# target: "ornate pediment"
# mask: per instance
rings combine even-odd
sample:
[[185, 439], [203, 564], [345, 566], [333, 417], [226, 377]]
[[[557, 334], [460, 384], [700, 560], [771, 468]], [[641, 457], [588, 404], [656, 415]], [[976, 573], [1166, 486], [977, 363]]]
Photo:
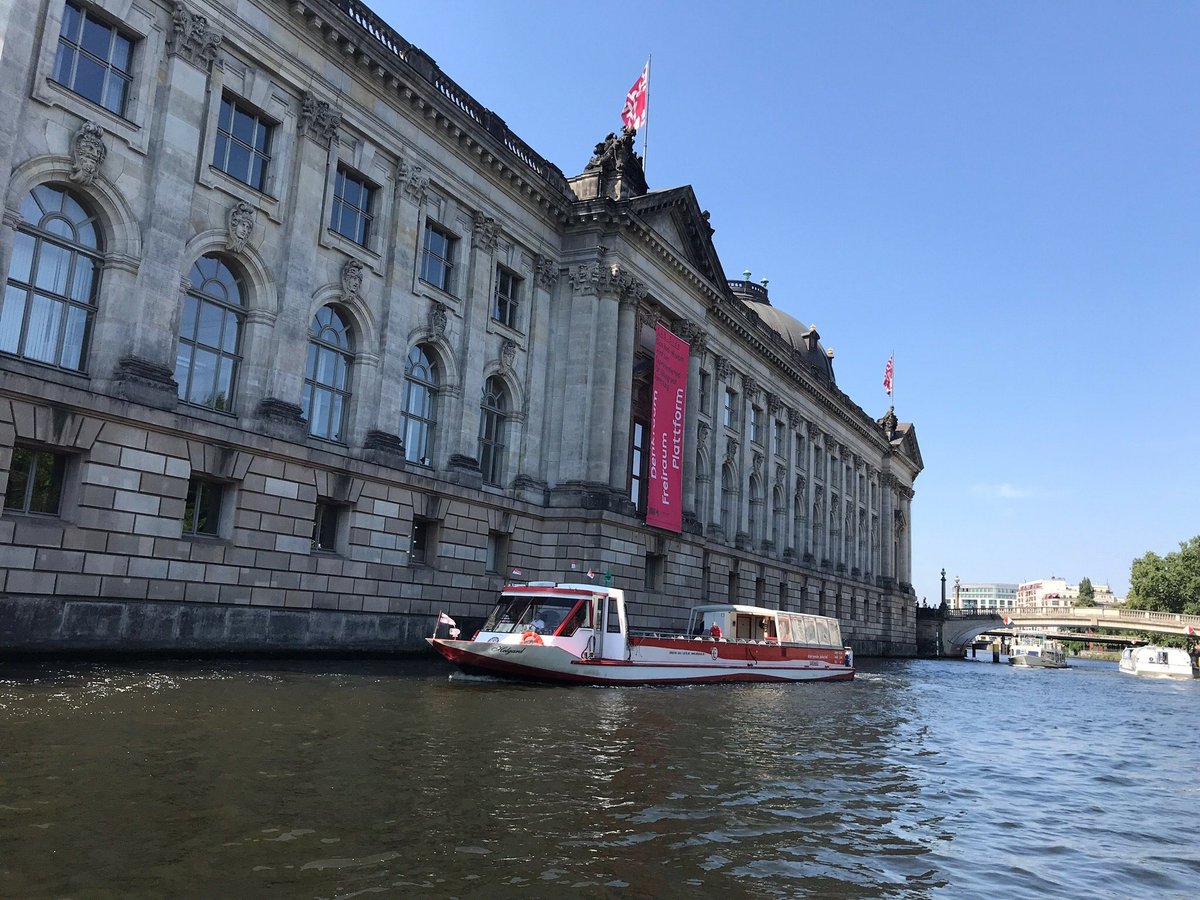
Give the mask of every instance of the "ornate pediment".
[[691, 187], [686, 186], [636, 197], [629, 201], [630, 208], [659, 240], [724, 292], [726, 285], [726, 277], [712, 240], [713, 232], [708, 212], [701, 210]]

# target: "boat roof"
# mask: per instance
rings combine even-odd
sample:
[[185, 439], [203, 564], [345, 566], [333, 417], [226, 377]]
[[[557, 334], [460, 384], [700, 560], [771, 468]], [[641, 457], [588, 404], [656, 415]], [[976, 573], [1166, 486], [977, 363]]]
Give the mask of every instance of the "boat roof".
[[770, 617], [779, 616], [793, 616], [804, 615], [816, 618], [832, 618], [814, 614], [780, 610], [737, 604], [705, 604], [692, 607], [692, 612], [731, 612]]
[[591, 594], [600, 593], [621, 596], [624, 592], [620, 589], [588, 583], [560, 583], [548, 581], [537, 581], [525, 583], [505, 585], [503, 589], [504, 593], [552, 593], [561, 591], [574, 593], [585, 592]]

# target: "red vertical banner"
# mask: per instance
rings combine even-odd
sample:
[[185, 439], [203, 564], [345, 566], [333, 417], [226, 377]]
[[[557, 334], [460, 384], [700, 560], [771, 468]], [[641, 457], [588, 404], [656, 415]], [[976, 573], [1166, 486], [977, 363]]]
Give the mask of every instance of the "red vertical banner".
[[661, 324], [656, 326], [656, 337], [650, 433], [648, 490], [646, 524], [678, 533], [682, 532], [682, 488], [684, 433], [689, 344], [673, 334]]

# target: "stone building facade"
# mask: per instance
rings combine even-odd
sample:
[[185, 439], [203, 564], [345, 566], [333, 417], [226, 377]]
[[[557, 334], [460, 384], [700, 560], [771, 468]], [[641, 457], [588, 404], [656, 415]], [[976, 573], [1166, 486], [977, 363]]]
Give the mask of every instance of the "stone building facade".
[[[483, 616], [506, 576], [557, 580], [590, 569], [630, 591], [637, 626], [678, 626], [692, 602], [730, 599], [834, 615], [859, 653], [912, 654], [916, 620], [910, 574], [912, 483], [923, 466], [913, 429], [891, 414], [876, 422], [839, 390], [819, 334], [770, 305], [766, 284], [726, 277], [711, 241], [713, 230], [691, 187], [649, 191], [630, 134], [609, 134], [579, 177], [567, 178], [358, 0], [33, 0], [35, 9], [5, 5], [0, 79], [2, 214], [0, 269], [6, 276], [0, 323], [0, 647], [10, 650], [383, 650], [416, 648], [440, 608], [468, 622]], [[644, 524], [650, 377], [658, 322], [690, 344], [683, 471], [684, 529], [679, 535]]]

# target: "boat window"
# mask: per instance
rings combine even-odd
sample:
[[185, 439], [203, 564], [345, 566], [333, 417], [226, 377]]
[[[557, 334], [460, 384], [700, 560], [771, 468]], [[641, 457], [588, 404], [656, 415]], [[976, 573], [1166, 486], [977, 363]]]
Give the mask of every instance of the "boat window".
[[571, 611], [576, 602], [570, 598], [534, 597], [501, 598], [493, 610], [482, 630], [493, 633], [508, 633], [532, 629], [542, 633], [553, 633]]
[[792, 631], [792, 620], [787, 617], [782, 617], [778, 619], [779, 637], [782, 642], [794, 642]]
[[580, 601], [569, 615], [564, 623], [558, 633], [561, 636], [569, 636], [573, 634], [581, 627], [583, 627], [587, 610], [589, 605], [587, 601]]
[[828, 620], [819, 620], [818, 625], [818, 635], [819, 641], [822, 645], [829, 646], [833, 644], [833, 637], [831, 628]]
[[618, 605], [615, 599], [610, 599], [608, 606], [608, 615], [606, 629], [607, 633], [620, 633], [620, 622], [618, 609]]
[[816, 624], [815, 620], [809, 616], [803, 618], [803, 642], [807, 644], [817, 644]]
[[500, 599], [483, 627], [482, 632], [507, 633], [518, 629], [518, 625], [527, 620], [526, 614], [531, 603], [530, 598], [522, 597]]

